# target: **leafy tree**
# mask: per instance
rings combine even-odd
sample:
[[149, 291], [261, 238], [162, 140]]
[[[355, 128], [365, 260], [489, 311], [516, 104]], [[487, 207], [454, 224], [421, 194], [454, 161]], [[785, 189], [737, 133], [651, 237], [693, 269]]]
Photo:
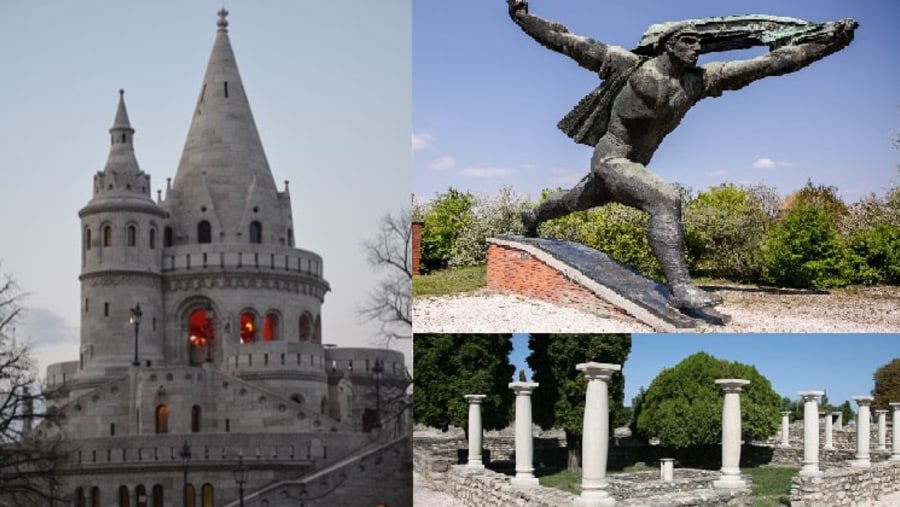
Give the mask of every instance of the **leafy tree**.
[[[531, 353], [526, 360], [533, 372], [533, 380], [541, 385], [533, 392], [534, 421], [544, 429], [561, 428], [565, 431], [569, 455], [568, 466], [570, 470], [578, 470], [587, 383], [582, 372], [575, 369], [577, 364], [591, 361], [624, 365], [631, 348], [631, 335], [624, 334], [531, 334], [529, 340]], [[627, 424], [629, 415], [623, 409], [624, 387], [624, 375], [618, 371], [609, 381], [610, 430], [621, 424]]]
[[455, 267], [482, 265], [486, 262], [487, 245], [486, 238], [506, 233], [519, 233], [522, 229], [521, 212], [531, 208], [532, 204], [526, 195], [517, 194], [508, 186], [504, 186], [496, 196], [480, 195], [476, 196], [471, 207], [472, 219], [468, 226], [461, 230], [452, 248], [449, 265]]
[[[47, 410], [46, 399], [38, 386], [36, 369], [27, 346], [17, 342], [14, 335], [14, 326], [21, 312], [19, 301], [21, 295], [13, 281], [7, 277], [0, 285], [0, 505], [13, 505], [27, 507], [48, 505], [62, 501], [60, 472], [67, 458], [63, 440], [56, 428], [58, 413]], [[38, 434], [34, 427], [37, 422], [42, 433], [47, 431], [47, 435]]]
[[421, 263], [425, 272], [447, 267], [452, 254], [454, 245], [463, 230], [470, 226], [473, 220], [472, 209], [474, 202], [474, 197], [470, 192], [463, 193], [451, 187], [446, 193], [440, 194], [429, 204], [424, 216], [422, 235], [422, 242]]
[[782, 399], [772, 388], [770, 382], [752, 366], [718, 359], [704, 352], [698, 352], [685, 359], [673, 368], [666, 368], [653, 380], [643, 399], [636, 426], [638, 436], [647, 439], [658, 437], [662, 445], [674, 448], [684, 448], [694, 446], [714, 445], [721, 442], [722, 409], [724, 397], [714, 380], [722, 378], [742, 378], [750, 381], [741, 394], [742, 437], [745, 441], [767, 438], [776, 432], [779, 425]]
[[844, 425], [845, 425], [855, 418], [855, 412], [853, 409], [849, 400], [845, 400], [838, 408], [842, 413], [842, 421]]
[[833, 224], [837, 225], [841, 219], [849, 213], [846, 205], [837, 194], [838, 190], [836, 186], [814, 185], [811, 181], [807, 181], [806, 185], [799, 190], [791, 194], [785, 199], [784, 208], [787, 209], [806, 206], [812, 207], [824, 211]]
[[504, 429], [510, 422], [514, 395], [508, 386], [516, 368], [509, 363], [509, 354], [512, 350], [511, 334], [414, 334], [415, 372], [416, 376], [413, 400], [413, 412], [416, 423], [446, 430], [450, 425], [466, 428], [468, 423], [468, 404], [463, 395], [482, 394], [487, 395], [482, 404], [483, 429]]
[[873, 410], [876, 409], [891, 410], [889, 403], [896, 402], [900, 402], [900, 358], [895, 358], [877, 369], [874, 374], [874, 388], [871, 393], [874, 398], [872, 406]]
[[363, 243], [369, 266], [386, 274], [370, 293], [368, 302], [358, 311], [364, 320], [378, 323], [382, 336], [387, 340], [410, 337], [412, 328], [411, 305], [412, 257], [411, 252], [411, 215], [409, 209], [404, 209], [395, 214], [385, 214], [379, 221], [379, 231], [376, 237]]

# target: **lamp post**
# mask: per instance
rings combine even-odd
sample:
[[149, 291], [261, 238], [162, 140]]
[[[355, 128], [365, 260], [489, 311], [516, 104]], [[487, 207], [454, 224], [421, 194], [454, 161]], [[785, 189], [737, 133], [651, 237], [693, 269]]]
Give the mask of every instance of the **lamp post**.
[[247, 481], [248, 472], [248, 468], [246, 464], [244, 464], [242, 456], [239, 456], [239, 461], [236, 467], [233, 471], [235, 482], [237, 483], [239, 491], [240, 507], [244, 507], [244, 485]]
[[205, 308], [206, 326], [206, 353], [207, 351], [205, 362], [212, 362], [212, 348], [213, 340], [212, 323], [214, 318], [213, 309], [210, 301], [207, 301]]
[[136, 307], [131, 309], [130, 312], [129, 322], [134, 326], [134, 357], [132, 365], [135, 366], [139, 366], [140, 364], [138, 357], [138, 344], [139, 328], [142, 316], [142, 312], [138, 303]]
[[382, 428], [382, 416], [380, 406], [380, 383], [384, 370], [383, 364], [380, 359], [376, 358], [375, 363], [372, 369], [373, 376], [376, 384], [376, 428]]
[[188, 499], [187, 480], [188, 467], [191, 457], [191, 449], [187, 441], [184, 441], [182, 448], [179, 454], [182, 460], [183, 472], [183, 507], [187, 507], [189, 503]]

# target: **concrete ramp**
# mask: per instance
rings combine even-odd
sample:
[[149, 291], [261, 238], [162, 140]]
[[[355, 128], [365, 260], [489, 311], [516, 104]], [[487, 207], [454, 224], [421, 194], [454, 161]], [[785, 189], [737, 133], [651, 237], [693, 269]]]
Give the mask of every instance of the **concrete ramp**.
[[488, 239], [487, 284], [488, 288], [567, 305], [587, 304], [598, 305], [622, 318], [642, 323], [659, 332], [693, 328], [705, 323], [725, 324], [729, 318], [711, 309], [700, 311], [681, 311], [668, 304], [669, 287], [645, 276], [630, 267], [616, 261], [599, 251], [581, 244], [557, 239], [533, 238], [509, 235]]

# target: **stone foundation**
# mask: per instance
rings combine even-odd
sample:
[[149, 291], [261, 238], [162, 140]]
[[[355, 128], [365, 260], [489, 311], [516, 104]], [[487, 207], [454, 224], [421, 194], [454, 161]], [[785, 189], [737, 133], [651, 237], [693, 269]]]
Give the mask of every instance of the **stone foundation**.
[[872, 464], [871, 468], [852, 468], [846, 467], [826, 469], [821, 477], [794, 477], [792, 481], [791, 496], [791, 507], [847, 507], [864, 506], [888, 494], [900, 491], [900, 462], [882, 462]]

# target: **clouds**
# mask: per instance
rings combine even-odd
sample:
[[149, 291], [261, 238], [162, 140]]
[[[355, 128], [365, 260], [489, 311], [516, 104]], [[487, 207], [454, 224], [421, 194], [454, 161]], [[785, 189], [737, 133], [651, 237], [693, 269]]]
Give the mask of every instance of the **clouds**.
[[418, 151], [427, 148], [431, 146], [433, 141], [433, 136], [426, 132], [413, 132], [411, 135], [411, 146], [413, 151]]
[[[429, 159], [424, 165], [427, 170], [433, 172], [451, 172], [454, 168], [453, 174], [466, 178], [486, 179], [507, 177], [516, 173], [518, 169], [506, 167], [494, 166], [472, 166], [462, 167], [457, 169], [457, 161], [455, 157], [451, 155], [443, 155], [438, 157]], [[429, 133], [420, 131], [412, 133], [411, 138], [411, 145], [414, 152], [432, 148], [435, 140], [433, 135]]]
[[25, 336], [27, 340], [31, 342], [37, 347], [67, 343], [77, 343], [78, 341], [74, 330], [68, 326], [63, 318], [59, 315], [46, 308], [38, 307], [28, 307], [23, 320]]
[[449, 155], [445, 155], [436, 159], [434, 159], [427, 163], [426, 167], [432, 171], [444, 171], [453, 168], [456, 164], [455, 158]]
[[515, 169], [496, 167], [467, 167], [459, 170], [458, 174], [465, 177], [484, 178], [491, 178], [509, 176], [515, 173]]
[[765, 170], [780, 169], [791, 168], [794, 164], [790, 162], [784, 161], [776, 161], [771, 158], [764, 157], [758, 159], [751, 164], [751, 167], [755, 169]]

